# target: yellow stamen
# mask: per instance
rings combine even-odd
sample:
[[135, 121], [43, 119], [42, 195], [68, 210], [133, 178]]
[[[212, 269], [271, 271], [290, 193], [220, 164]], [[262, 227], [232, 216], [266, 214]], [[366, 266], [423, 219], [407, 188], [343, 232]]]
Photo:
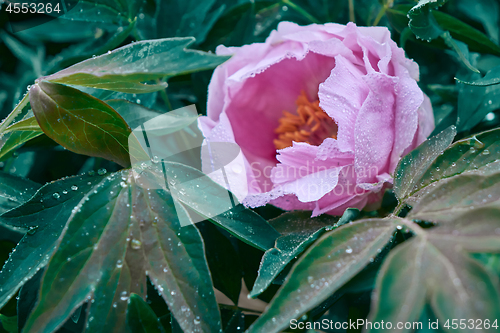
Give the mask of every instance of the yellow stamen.
[[292, 146], [292, 142], [306, 142], [312, 145], [319, 145], [327, 138], [337, 138], [337, 126], [334, 121], [319, 107], [319, 100], [312, 102], [309, 101], [303, 90], [296, 101], [297, 107], [296, 115], [283, 110], [283, 115], [279, 120], [279, 126], [275, 131], [279, 136], [274, 141], [275, 149], [281, 149]]

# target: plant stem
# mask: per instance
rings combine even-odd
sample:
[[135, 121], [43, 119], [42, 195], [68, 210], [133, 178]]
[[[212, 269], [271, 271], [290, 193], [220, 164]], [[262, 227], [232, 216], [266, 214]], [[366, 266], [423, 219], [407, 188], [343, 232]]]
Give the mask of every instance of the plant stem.
[[402, 210], [405, 206], [405, 203], [403, 202], [399, 202], [399, 203], [394, 210], [392, 214], [393, 215], [397, 217], [398, 217]]
[[168, 109], [168, 111], [172, 111], [172, 106], [170, 101], [166, 92], [166, 89], [162, 89], [160, 92], [160, 94], [164, 102]]
[[294, 3], [290, 0], [282, 0], [282, 3], [290, 7], [300, 14], [313, 23], [315, 23], [319, 24], [321, 22], [301, 7]]
[[349, 12], [349, 20], [354, 23], [355, 23], [355, 19], [354, 4], [354, 0], [348, 0]]
[[377, 26], [379, 22], [385, 13], [387, 9], [387, 6], [384, 5], [380, 10], [372, 25], [373, 26]]
[[394, 2], [394, 0], [387, 0], [389, 1], [385, 2], [383, 6], [380, 10], [372, 25], [373, 26], [377, 26], [379, 22], [384, 15], [387, 9], [392, 7]]
[[405, 226], [409, 228], [412, 232], [418, 236], [426, 238], [427, 237], [427, 233], [424, 229], [414, 222], [405, 218], [402, 218], [401, 221]]
[[18, 103], [14, 109], [0, 124], [0, 133], [2, 133], [10, 124], [14, 122], [17, 117], [21, 114], [25, 106], [27, 106], [29, 102], [29, 93], [28, 91], [19, 103]]

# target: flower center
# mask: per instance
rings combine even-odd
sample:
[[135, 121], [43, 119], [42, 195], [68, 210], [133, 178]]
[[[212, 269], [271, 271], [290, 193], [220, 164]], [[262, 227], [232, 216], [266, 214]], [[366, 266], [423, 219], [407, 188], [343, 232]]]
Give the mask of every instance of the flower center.
[[274, 140], [275, 149], [282, 149], [291, 146], [293, 141], [298, 142], [306, 142], [312, 145], [318, 146], [327, 138], [337, 138], [337, 126], [333, 119], [328, 116], [319, 106], [319, 100], [312, 102], [309, 101], [303, 90], [296, 101], [297, 107], [297, 115], [283, 110], [283, 115], [279, 120], [280, 125], [276, 128], [275, 133], [279, 134], [278, 138]]

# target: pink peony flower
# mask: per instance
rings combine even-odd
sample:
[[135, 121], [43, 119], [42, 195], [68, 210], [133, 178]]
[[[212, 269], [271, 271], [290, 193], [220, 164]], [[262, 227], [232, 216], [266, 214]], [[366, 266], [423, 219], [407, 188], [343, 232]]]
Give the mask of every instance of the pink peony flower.
[[300, 26], [289, 22], [281, 22], [264, 43], [257, 43], [240, 47], [217, 47], [217, 54], [233, 56], [215, 70], [209, 87], [207, 116], [199, 118], [199, 126], [207, 141], [237, 143], [244, 157], [248, 196], [241, 198], [246, 206], [255, 207], [270, 203], [286, 210], [312, 210], [314, 216], [324, 213], [341, 214], [348, 207], [362, 208], [379, 201], [385, 188], [392, 185], [392, 175], [400, 158], [423, 142], [434, 128], [434, 120], [430, 101], [417, 86], [419, 74], [418, 65], [405, 57], [404, 51], [391, 40], [389, 31], [382, 27], [357, 27], [354, 23]]

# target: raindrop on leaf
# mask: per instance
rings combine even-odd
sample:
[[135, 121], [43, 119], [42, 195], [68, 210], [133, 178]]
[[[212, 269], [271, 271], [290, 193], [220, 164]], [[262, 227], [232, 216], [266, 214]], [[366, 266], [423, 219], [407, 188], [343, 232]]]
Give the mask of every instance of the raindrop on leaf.
[[141, 241], [136, 239], [132, 239], [131, 241], [131, 245], [132, 249], [133, 249], [137, 250], [141, 248], [142, 244], [142, 242]]

